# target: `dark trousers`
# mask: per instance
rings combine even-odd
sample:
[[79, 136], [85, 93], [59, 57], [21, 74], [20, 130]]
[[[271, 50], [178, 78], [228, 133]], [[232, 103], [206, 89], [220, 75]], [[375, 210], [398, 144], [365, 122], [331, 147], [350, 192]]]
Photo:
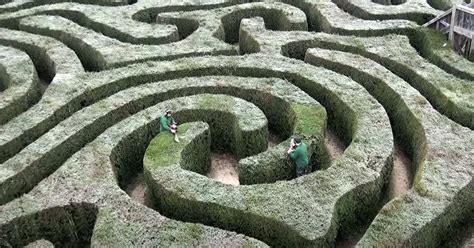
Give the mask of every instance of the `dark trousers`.
[[305, 168], [299, 169], [297, 167], [296, 172], [296, 176], [298, 177], [311, 173], [311, 166], [308, 164]]

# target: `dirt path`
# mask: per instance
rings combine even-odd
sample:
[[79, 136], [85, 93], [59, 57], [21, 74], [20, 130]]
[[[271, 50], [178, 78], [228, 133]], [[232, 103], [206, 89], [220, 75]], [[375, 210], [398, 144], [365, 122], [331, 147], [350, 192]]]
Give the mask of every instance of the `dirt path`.
[[[236, 157], [231, 154], [223, 154], [211, 153], [211, 169], [208, 175], [208, 177], [212, 178], [216, 180], [225, 184], [235, 185], [239, 185], [239, 178], [237, 169], [238, 161]], [[279, 144], [282, 140], [278, 136], [271, 132], [270, 131], [268, 141], [268, 148], [274, 147]]]
[[[325, 144], [327, 148], [332, 162], [338, 158], [343, 155], [344, 151], [347, 148], [332, 129], [326, 129]], [[335, 247], [346, 248], [350, 247], [354, 247], [356, 243], [360, 240], [369, 224], [365, 223], [359, 227], [358, 231], [347, 236], [343, 237], [338, 237], [335, 243]]]
[[145, 182], [144, 178], [143, 173], [139, 173], [136, 177], [132, 178], [125, 191], [132, 199], [146, 206], [151, 207], [153, 205], [149, 199], [148, 195], [148, 188]]
[[44, 93], [49, 85], [49, 84], [50, 83], [45, 80], [40, 78], [39, 80], [39, 84], [41, 93]]
[[332, 161], [333, 161], [341, 156], [346, 148], [344, 144], [336, 135], [332, 130], [328, 129], [326, 130], [325, 143], [325, 144], [328, 150], [331, 160]]
[[[411, 166], [411, 162], [409, 158], [403, 151], [399, 145], [396, 145], [394, 152], [394, 163], [390, 178], [388, 189], [388, 199], [392, 199], [403, 194], [408, 191], [411, 187], [413, 179], [413, 175]], [[333, 161], [342, 155], [345, 149], [343, 142], [338, 138], [332, 130], [328, 129], [325, 139], [325, 143], [329, 153], [332, 161]]]
[[393, 166], [387, 191], [388, 200], [392, 199], [401, 195], [407, 192], [411, 188], [413, 180], [413, 175], [411, 166], [411, 162], [409, 158], [403, 151], [399, 145], [395, 145]]
[[237, 170], [238, 159], [231, 154], [223, 154], [211, 153], [211, 168], [208, 177], [212, 178], [216, 180], [225, 184], [235, 185], [239, 185], [239, 178]]
[[[394, 151], [394, 163], [392, 171], [389, 179], [389, 183], [386, 195], [383, 201], [382, 205], [392, 199], [401, 195], [405, 193], [410, 189], [412, 184], [413, 176], [411, 168], [411, 162], [409, 158], [403, 151], [400, 146], [396, 145]], [[357, 243], [362, 237], [369, 226], [372, 220], [367, 220], [367, 223], [360, 224], [358, 231], [346, 237], [343, 237], [336, 241], [335, 247], [342, 248], [349, 248], [354, 247]], [[336, 150], [337, 153], [340, 150]]]
[[283, 141], [275, 134], [271, 132], [269, 133], [268, 142], [268, 148], [271, 148], [276, 146]]

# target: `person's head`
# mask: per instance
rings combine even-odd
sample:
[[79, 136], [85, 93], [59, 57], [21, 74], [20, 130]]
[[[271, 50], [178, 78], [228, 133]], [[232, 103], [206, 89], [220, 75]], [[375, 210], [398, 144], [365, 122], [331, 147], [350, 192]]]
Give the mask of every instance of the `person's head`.
[[171, 116], [172, 113], [171, 110], [167, 109], [165, 112], [165, 116], [169, 116], [167, 117]]
[[295, 137], [294, 140], [295, 145], [298, 146], [302, 143], [302, 141], [300, 137]]

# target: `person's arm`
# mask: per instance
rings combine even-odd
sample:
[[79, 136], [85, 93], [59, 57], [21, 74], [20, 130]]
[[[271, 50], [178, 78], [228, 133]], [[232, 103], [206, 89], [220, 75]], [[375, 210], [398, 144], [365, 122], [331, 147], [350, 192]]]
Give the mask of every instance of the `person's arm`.
[[295, 159], [297, 158], [299, 154], [297, 149], [294, 150], [294, 151], [289, 154], [290, 158]]
[[169, 131], [171, 131], [170, 127], [168, 125], [166, 118], [162, 118], [161, 116], [160, 120], [160, 124], [162, 128], [163, 129]]

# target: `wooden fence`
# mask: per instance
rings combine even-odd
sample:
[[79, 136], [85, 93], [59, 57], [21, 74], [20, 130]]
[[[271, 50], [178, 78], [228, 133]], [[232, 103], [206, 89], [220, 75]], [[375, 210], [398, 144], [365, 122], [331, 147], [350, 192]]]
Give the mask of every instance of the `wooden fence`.
[[449, 10], [442, 14], [438, 16], [429, 22], [422, 26], [435, 28], [439, 30], [448, 36], [449, 40], [453, 40], [452, 41], [454, 45], [454, 49], [460, 54], [472, 60], [474, 56], [474, 46], [473, 42], [474, 36], [474, 3], [466, 5], [458, 5], [453, 7]]

